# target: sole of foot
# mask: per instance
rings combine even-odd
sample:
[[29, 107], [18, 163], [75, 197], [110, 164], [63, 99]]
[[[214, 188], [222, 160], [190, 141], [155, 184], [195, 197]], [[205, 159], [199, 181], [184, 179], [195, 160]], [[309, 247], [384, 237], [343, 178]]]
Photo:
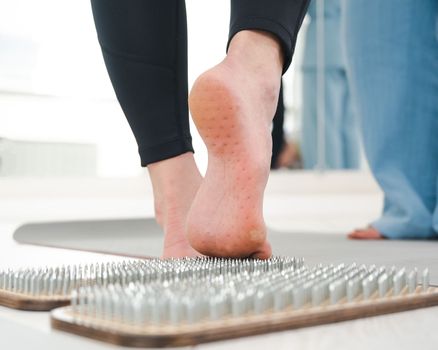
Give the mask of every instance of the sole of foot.
[[208, 166], [206, 174], [192, 205], [187, 220], [187, 237], [192, 247], [203, 254], [211, 256], [228, 257], [252, 257], [265, 259], [271, 257], [271, 248], [266, 238], [266, 228], [263, 218], [263, 196], [269, 173], [272, 144], [270, 133], [270, 121], [276, 106], [275, 95], [270, 107], [265, 110], [258, 107], [264, 102], [257, 98], [257, 86], [248, 86], [251, 82], [243, 75], [236, 74], [235, 68], [223, 62], [200, 76], [195, 83], [190, 94], [189, 104], [194, 122], [208, 150]]

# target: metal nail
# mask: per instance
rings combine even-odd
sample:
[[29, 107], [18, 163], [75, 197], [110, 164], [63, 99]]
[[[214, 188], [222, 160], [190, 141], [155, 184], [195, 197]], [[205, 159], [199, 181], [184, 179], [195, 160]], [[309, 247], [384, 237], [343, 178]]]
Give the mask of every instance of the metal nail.
[[422, 288], [424, 292], [427, 292], [429, 288], [430, 278], [430, 276], [429, 269], [427, 268], [423, 270], [422, 277]]

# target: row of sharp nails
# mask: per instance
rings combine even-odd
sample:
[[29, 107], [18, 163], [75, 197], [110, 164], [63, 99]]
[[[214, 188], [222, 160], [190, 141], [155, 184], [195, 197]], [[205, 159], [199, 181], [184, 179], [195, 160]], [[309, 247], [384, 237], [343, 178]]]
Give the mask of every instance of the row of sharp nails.
[[10, 292], [28, 295], [33, 297], [48, 296], [69, 297], [72, 291], [81, 287], [94, 286], [100, 286], [104, 287], [116, 283], [122, 286], [126, 286], [133, 282], [147, 283], [155, 281], [162, 281], [178, 279], [197, 278], [208, 275], [218, 275], [234, 273], [245, 271], [253, 273], [261, 273], [274, 269], [284, 269], [300, 267], [304, 264], [303, 259], [273, 257], [267, 260], [242, 259], [198, 258], [134, 260], [115, 263], [103, 263], [55, 267], [33, 268], [0, 271], [0, 290], [5, 290]]
[[[146, 284], [138, 282], [123, 286], [117, 283], [104, 288], [98, 286], [81, 288], [72, 292], [72, 304], [73, 314], [78, 321], [88, 316], [101, 321], [115, 321], [135, 326], [171, 324], [175, 325], [198, 322], [202, 320], [217, 320], [226, 317], [237, 317], [249, 314], [262, 314], [270, 310], [277, 311], [329, 304], [362, 299], [381, 298], [423, 291], [427, 291], [429, 284], [429, 271], [424, 269], [419, 279], [416, 268], [408, 273], [405, 268], [400, 269], [371, 266], [344, 265], [308, 267], [301, 263], [280, 264], [276, 263], [275, 268], [247, 269], [238, 268], [226, 274], [206, 274], [191, 278], [158, 279]], [[420, 278], [422, 287], [418, 286]], [[214, 269], [214, 263], [209, 266]]]

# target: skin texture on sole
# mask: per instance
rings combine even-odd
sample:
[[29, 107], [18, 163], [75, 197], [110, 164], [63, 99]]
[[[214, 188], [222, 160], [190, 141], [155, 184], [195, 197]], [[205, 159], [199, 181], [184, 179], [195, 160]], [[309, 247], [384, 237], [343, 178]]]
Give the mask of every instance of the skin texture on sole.
[[187, 237], [192, 247], [203, 254], [212, 256], [235, 257], [249, 257], [268, 258], [271, 254], [271, 249], [266, 240], [266, 229], [263, 217], [263, 195], [269, 173], [270, 152], [272, 147], [270, 136], [269, 121], [255, 118], [260, 112], [252, 109], [248, 96], [242, 89], [241, 79], [232, 75], [232, 71], [222, 65], [214, 68], [200, 76], [194, 85], [190, 95], [189, 102], [193, 120], [208, 149], [208, 169], [192, 205], [187, 221]]

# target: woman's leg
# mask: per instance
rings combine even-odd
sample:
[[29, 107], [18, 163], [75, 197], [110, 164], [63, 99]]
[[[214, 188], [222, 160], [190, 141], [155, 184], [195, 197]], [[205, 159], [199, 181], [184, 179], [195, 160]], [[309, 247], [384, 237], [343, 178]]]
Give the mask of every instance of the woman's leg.
[[342, 134], [341, 136], [343, 144], [343, 155], [345, 168], [350, 169], [358, 169], [360, 165], [360, 148], [361, 142], [359, 130], [359, 122], [352, 101], [348, 78], [344, 69], [343, 68], [342, 73], [345, 89], [345, 93], [343, 99], [342, 125], [341, 126]]
[[196, 254], [185, 239], [184, 232], [185, 219], [191, 203], [201, 181], [201, 177], [193, 159], [188, 115], [187, 92], [187, 38], [185, 5], [183, 0], [92, 0], [92, 8], [99, 40], [107, 68], [118, 99], [136, 138], [142, 165], [148, 167], [153, 186], [157, 219], [164, 229], [166, 236], [163, 256], [183, 256]]
[[193, 152], [189, 127], [187, 99], [187, 57], [186, 18], [184, 1], [176, 0], [161, 1], [157, 0], [92, 0], [92, 7], [99, 40], [107, 68], [118, 99], [136, 138], [143, 166], [188, 152]]
[[[327, 68], [325, 71], [325, 121], [325, 166], [329, 169], [352, 169], [358, 167], [358, 146], [359, 142], [356, 121], [355, 117], [351, 111], [351, 105], [349, 99], [349, 90], [344, 70], [337, 68]], [[301, 139], [304, 167], [307, 169], [313, 169], [317, 166], [318, 156], [318, 128], [316, 104], [316, 89], [317, 75], [315, 69], [307, 68], [303, 68], [303, 75], [302, 138]]]
[[[361, 119], [365, 150], [372, 171], [385, 195], [383, 215], [371, 225], [377, 232], [388, 238], [427, 238], [436, 236], [432, 228], [432, 214], [436, 205], [436, 179], [438, 171], [438, 108], [437, 99], [438, 77], [438, 62], [436, 28], [436, 20], [438, 12], [438, 2], [434, 0], [425, 0], [420, 2], [413, 0], [390, 0], [386, 1], [374, 0], [345, 1], [346, 23], [345, 27], [347, 55], [349, 62], [349, 73], [352, 80], [353, 96]], [[371, 230], [363, 235], [359, 230], [354, 236], [359, 238], [377, 234]]]
[[[339, 69], [333, 69], [325, 67], [325, 102], [324, 106], [325, 112], [324, 141], [324, 147], [325, 167], [329, 169], [340, 169], [345, 167], [342, 135], [343, 125], [341, 124], [344, 112], [343, 108], [344, 104], [345, 87], [339, 73]], [[315, 169], [318, 165], [318, 158], [319, 146], [318, 133], [319, 125], [317, 115], [317, 107], [315, 102], [317, 99], [317, 73], [315, 68], [303, 68], [303, 81], [302, 132], [302, 148], [304, 165], [306, 169]]]
[[304, 169], [315, 169], [318, 162], [318, 149], [317, 124], [316, 92], [316, 70], [312, 68], [302, 68], [302, 85], [301, 134], [301, 148], [303, 164]]
[[[354, 117], [348, 108], [348, 86], [344, 70], [340, 68], [327, 68], [325, 71], [325, 160], [327, 168], [332, 169], [348, 169], [357, 168], [357, 163], [353, 160], [358, 157], [356, 153], [358, 143], [357, 130], [357, 126], [354, 122]], [[315, 75], [315, 84], [316, 82], [316, 73]]]
[[[433, 228], [435, 232], [436, 235], [438, 235], [438, 175], [437, 173], [436, 186], [436, 203], [435, 210], [433, 216]], [[438, 134], [438, 129], [436, 131]]]
[[196, 250], [206, 255], [237, 257], [253, 256], [265, 259], [271, 255], [271, 249], [266, 239], [266, 229], [263, 218], [263, 194], [269, 173], [272, 144], [270, 126], [277, 106], [282, 72], [288, 68], [292, 58], [297, 33], [305, 13], [307, 1], [272, 0], [233, 0], [231, 6], [230, 39], [227, 56], [221, 63], [201, 75], [192, 88], [189, 102], [193, 119], [208, 149], [209, 162], [207, 172], [190, 210], [187, 222], [187, 237]]

